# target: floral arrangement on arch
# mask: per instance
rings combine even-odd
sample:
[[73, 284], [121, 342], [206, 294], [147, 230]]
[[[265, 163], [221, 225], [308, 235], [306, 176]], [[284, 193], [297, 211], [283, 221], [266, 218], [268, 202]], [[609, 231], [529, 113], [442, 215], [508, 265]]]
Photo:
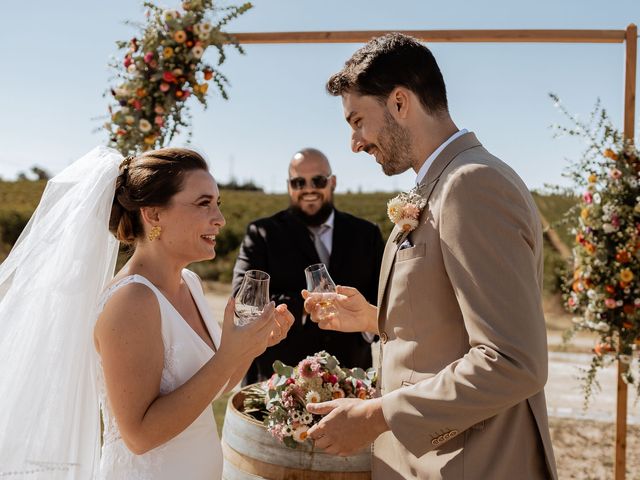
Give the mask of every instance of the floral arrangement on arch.
[[304, 359], [295, 367], [288, 366], [277, 360], [273, 366], [275, 373], [268, 381], [252, 386], [245, 391], [244, 412], [263, 422], [269, 433], [288, 447], [295, 448], [300, 444], [307, 442], [307, 431], [323, 417], [312, 414], [305, 409], [307, 404], [327, 401], [340, 398], [354, 398], [367, 399], [372, 398], [375, 393], [376, 373], [372, 367], [366, 371], [359, 368], [352, 369], [341, 367], [337, 359], [323, 350]]
[[636, 386], [640, 395], [640, 376], [638, 370], [638, 359], [633, 356], [640, 348], [640, 154], [632, 142], [625, 142], [598, 101], [588, 122], [580, 121], [562, 106], [557, 96], [551, 95], [558, 107], [573, 123], [572, 128], [556, 127], [561, 133], [584, 138], [588, 145], [583, 158], [567, 172], [579, 190], [579, 203], [569, 213], [575, 221], [572, 233], [575, 237], [573, 267], [565, 285], [566, 309], [575, 314], [573, 331], [584, 330], [597, 333], [600, 339], [594, 347], [592, 362], [584, 377], [585, 409], [593, 392], [594, 387], [599, 388], [596, 378], [597, 370], [617, 359], [628, 366], [623, 376], [625, 383]]
[[[179, 127], [189, 127], [190, 118], [185, 107], [186, 100], [193, 95], [206, 108], [206, 96], [210, 82], [214, 83], [223, 97], [227, 99], [225, 87], [228, 79], [216, 69], [225, 59], [223, 44], [230, 43], [243, 53], [242, 49], [229, 34], [222, 32], [220, 28], [252, 7], [250, 3], [222, 8], [214, 7], [212, 0], [188, 0], [183, 2], [179, 10], [162, 9], [150, 2], [143, 2], [148, 11], [145, 25], [138, 25], [141, 34], [129, 40], [116, 42], [120, 50], [124, 50], [124, 56], [110, 65], [115, 69], [117, 83], [109, 91], [116, 103], [109, 106], [110, 119], [104, 125], [110, 136], [110, 145], [117, 148], [124, 156], [163, 146], [178, 132]], [[203, 60], [203, 56], [208, 47], [214, 47], [220, 56], [215, 67]], [[222, 13], [221, 17], [214, 23], [208, 18], [212, 13]]]

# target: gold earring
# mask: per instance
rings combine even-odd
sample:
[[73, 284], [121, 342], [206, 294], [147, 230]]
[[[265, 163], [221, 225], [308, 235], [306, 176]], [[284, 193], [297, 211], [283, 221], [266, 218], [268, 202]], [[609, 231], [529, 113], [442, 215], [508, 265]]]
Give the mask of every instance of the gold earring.
[[151, 230], [148, 235], [148, 238], [150, 242], [154, 241], [155, 240], [160, 236], [162, 229], [160, 226], [156, 225]]

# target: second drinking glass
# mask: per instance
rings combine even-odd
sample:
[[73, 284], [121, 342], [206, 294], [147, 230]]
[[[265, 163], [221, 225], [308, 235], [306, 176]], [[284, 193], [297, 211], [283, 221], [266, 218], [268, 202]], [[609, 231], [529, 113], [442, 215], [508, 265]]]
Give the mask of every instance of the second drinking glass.
[[260, 316], [264, 308], [269, 303], [269, 284], [270, 276], [265, 272], [258, 270], [248, 270], [245, 274], [240, 288], [235, 298], [235, 322], [237, 326], [242, 326], [252, 322]]

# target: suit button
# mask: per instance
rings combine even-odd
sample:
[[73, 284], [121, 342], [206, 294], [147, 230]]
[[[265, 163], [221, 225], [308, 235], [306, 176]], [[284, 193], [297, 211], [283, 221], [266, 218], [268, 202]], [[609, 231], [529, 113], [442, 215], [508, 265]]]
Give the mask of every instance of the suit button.
[[380, 339], [383, 344], [386, 344], [388, 340], [388, 335], [383, 330], [380, 335]]

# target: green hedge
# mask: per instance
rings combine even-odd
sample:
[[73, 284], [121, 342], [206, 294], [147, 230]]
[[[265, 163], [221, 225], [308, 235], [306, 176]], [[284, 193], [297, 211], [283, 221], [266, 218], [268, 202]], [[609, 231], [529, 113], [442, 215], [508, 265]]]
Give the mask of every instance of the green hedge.
[[[226, 219], [226, 224], [217, 239], [217, 258], [213, 261], [202, 262], [190, 266], [204, 279], [230, 282], [234, 262], [247, 225], [250, 221], [272, 214], [288, 206], [288, 196], [284, 194], [269, 194], [253, 191], [222, 190], [221, 194], [222, 210]], [[39, 200], [45, 185], [45, 181], [20, 181], [12, 182], [0, 181], [0, 259], [4, 258], [28, 221]], [[392, 226], [386, 215], [386, 203], [393, 194], [385, 193], [348, 193], [336, 195], [336, 207], [379, 224], [385, 239], [389, 234]], [[555, 194], [545, 195], [534, 192], [534, 197], [542, 213], [552, 224], [562, 218], [563, 213], [576, 202], [573, 198]], [[559, 272], [563, 267], [563, 263], [558, 254], [545, 242], [545, 290], [552, 292], [558, 291], [560, 283]], [[572, 242], [571, 235], [562, 226], [556, 229], [561, 237], [569, 246]], [[121, 253], [119, 265], [123, 264], [128, 255], [124, 249]]]

